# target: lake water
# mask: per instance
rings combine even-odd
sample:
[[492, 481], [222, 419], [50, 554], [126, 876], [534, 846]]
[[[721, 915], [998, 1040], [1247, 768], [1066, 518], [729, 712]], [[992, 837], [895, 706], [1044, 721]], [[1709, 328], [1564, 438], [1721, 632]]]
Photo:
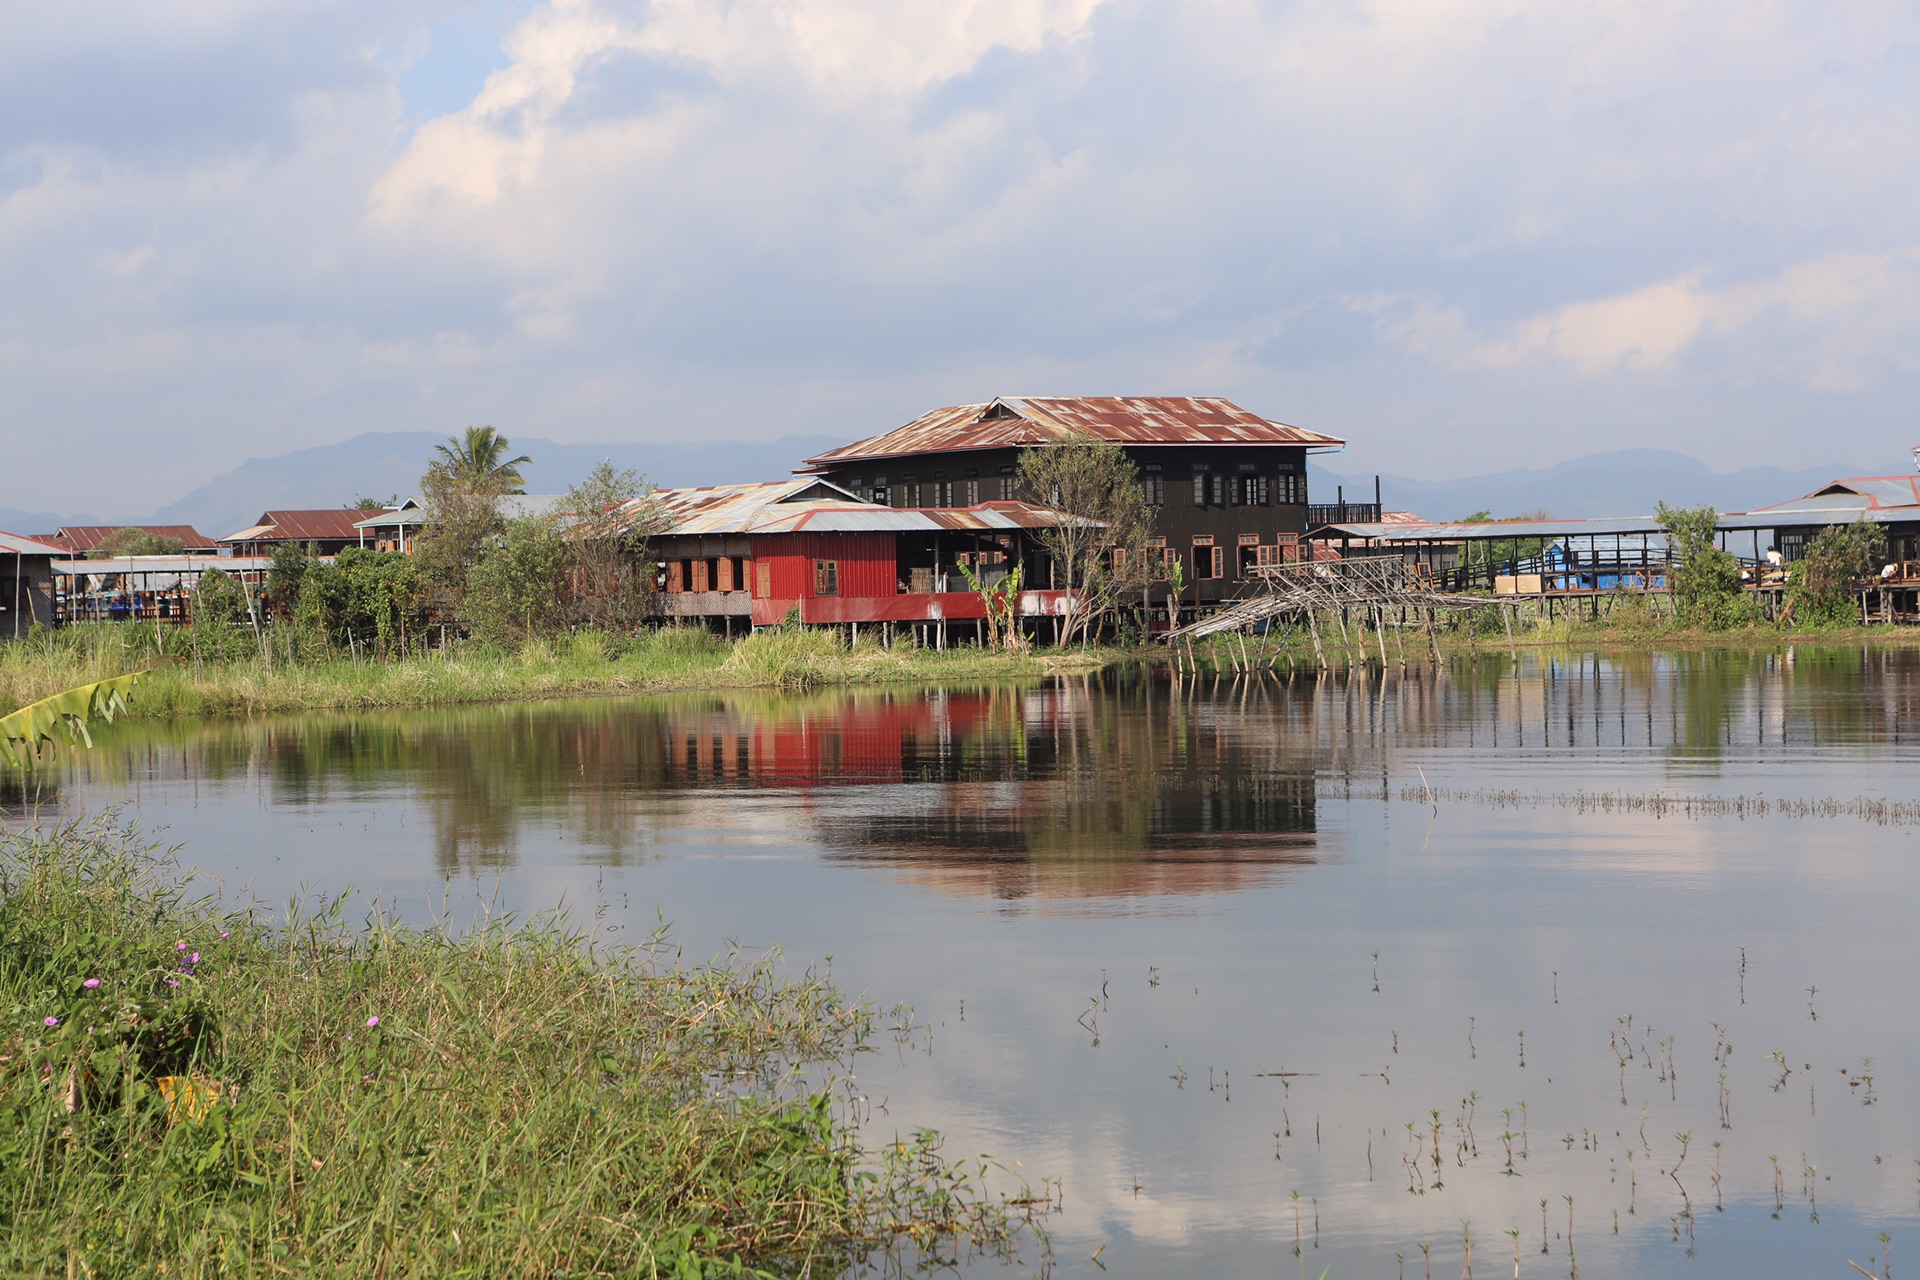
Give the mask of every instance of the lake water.
[[987, 1152], [1059, 1187], [1052, 1262], [1058, 1276], [1456, 1276], [1470, 1244], [1476, 1274], [1502, 1276], [1525, 1276], [1839, 1276], [1874, 1271], [1920, 1265], [1920, 1019], [1915, 1016], [1920, 654], [1803, 648], [1799, 653], [1545, 658], [1360, 678], [1187, 681], [1117, 675], [1008, 688], [686, 696], [180, 726], [119, 725], [45, 772], [36, 801], [45, 812], [79, 814], [117, 803], [237, 897], [358, 889], [416, 917], [566, 906], [615, 939], [641, 939], [664, 921], [690, 958], [779, 945], [797, 966], [828, 956], [839, 983], [883, 1006], [909, 1003], [922, 1030], [860, 1063], [860, 1112], [875, 1139], [924, 1125], [945, 1131], [949, 1156]]

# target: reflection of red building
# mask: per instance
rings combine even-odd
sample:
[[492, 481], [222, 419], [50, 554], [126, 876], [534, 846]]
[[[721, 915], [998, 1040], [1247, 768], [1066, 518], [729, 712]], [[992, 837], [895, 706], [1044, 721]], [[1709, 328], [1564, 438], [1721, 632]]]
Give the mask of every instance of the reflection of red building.
[[1047, 559], [1033, 534], [1065, 518], [1058, 513], [1018, 501], [986, 502], [967, 507], [892, 508], [866, 503], [821, 480], [801, 480], [659, 491], [650, 499], [663, 507], [671, 526], [650, 543], [662, 567], [659, 584], [666, 616], [759, 626], [778, 625], [791, 617], [810, 625], [979, 622], [986, 617], [985, 601], [966, 579], [968, 573], [991, 588], [1019, 569], [1022, 586], [1016, 606], [1024, 617], [1055, 616], [1067, 610], [1067, 592], [1047, 589]]
[[721, 785], [770, 786], [801, 793], [796, 803], [814, 837], [846, 860], [893, 867], [935, 888], [1003, 897], [1104, 897], [1228, 891], [1266, 882], [1278, 869], [1316, 864], [1315, 793], [1311, 768], [1277, 768], [1271, 756], [1199, 731], [1170, 732], [1163, 719], [1141, 711], [1090, 730], [1088, 705], [1065, 688], [918, 695], [841, 695], [733, 708], [724, 703], [671, 711], [662, 722], [669, 784], [691, 789]]

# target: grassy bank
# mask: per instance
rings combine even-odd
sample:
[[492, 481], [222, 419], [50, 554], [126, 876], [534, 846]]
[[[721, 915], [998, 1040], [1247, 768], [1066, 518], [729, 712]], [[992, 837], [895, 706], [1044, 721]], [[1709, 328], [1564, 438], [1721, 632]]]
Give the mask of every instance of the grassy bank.
[[874, 1031], [874, 1017], [815, 975], [782, 980], [770, 964], [733, 960], [687, 969], [652, 951], [609, 951], [557, 922], [492, 923], [467, 934], [345, 922], [339, 901], [275, 923], [191, 895], [168, 862], [141, 851], [127, 833], [98, 823], [0, 842], [0, 1228], [0, 1272], [72, 1275], [831, 1275], [876, 1254], [911, 1261], [977, 1248], [1007, 1253], [1032, 1223], [1028, 1209], [986, 1197], [978, 1178], [937, 1159], [931, 1134], [864, 1154], [834, 1116], [835, 1083]]
[[[1600, 618], [1516, 619], [1511, 632], [1512, 649], [1610, 653], [1727, 650], [1761, 652], [1791, 646], [1870, 646], [1882, 648], [1920, 646], [1920, 628], [1881, 626], [1785, 627], [1762, 621], [1724, 629], [1684, 625], [1664, 615], [1622, 608]], [[1338, 670], [1363, 660], [1376, 665], [1381, 661], [1383, 640], [1388, 664], [1426, 662], [1435, 648], [1444, 659], [1507, 655], [1509, 630], [1492, 608], [1443, 619], [1434, 632], [1431, 649], [1425, 629], [1416, 622], [1405, 627], [1368, 625], [1364, 631], [1350, 618], [1344, 635], [1330, 615], [1320, 618], [1320, 650], [1329, 666]], [[1318, 670], [1319, 657], [1306, 626], [1278, 626], [1265, 636], [1217, 635], [1195, 643], [1192, 656], [1203, 670], [1227, 671], [1243, 665], [1280, 670]]]
[[132, 702], [135, 717], [176, 718], [327, 709], [353, 709], [463, 704], [572, 696], [730, 688], [800, 688], [876, 682], [950, 683], [1039, 677], [1055, 671], [1094, 669], [1122, 655], [1110, 650], [1001, 654], [968, 647], [937, 651], [899, 645], [889, 649], [867, 639], [850, 648], [833, 632], [774, 630], [731, 642], [694, 629], [661, 629], [627, 640], [589, 632], [555, 644], [535, 643], [516, 651], [473, 645], [397, 661], [356, 661], [342, 657], [314, 662], [254, 657], [224, 662], [196, 661], [151, 626], [95, 624], [0, 648], [0, 715], [65, 689], [144, 667], [152, 668]]

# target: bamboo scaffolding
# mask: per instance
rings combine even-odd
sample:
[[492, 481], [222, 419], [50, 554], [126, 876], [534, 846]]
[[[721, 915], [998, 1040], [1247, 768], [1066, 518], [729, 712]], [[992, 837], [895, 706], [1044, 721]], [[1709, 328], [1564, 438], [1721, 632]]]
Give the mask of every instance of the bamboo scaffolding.
[[[1363, 620], [1369, 611], [1389, 608], [1462, 611], [1491, 605], [1508, 612], [1518, 603], [1511, 599], [1465, 595], [1438, 591], [1399, 559], [1382, 557], [1261, 566], [1252, 570], [1262, 592], [1225, 605], [1212, 614], [1164, 635], [1170, 644], [1240, 630], [1282, 616], [1305, 616], [1318, 641], [1314, 617], [1325, 610], [1339, 620], [1342, 609], [1358, 609]], [[1381, 635], [1381, 659], [1386, 659], [1384, 639]], [[1343, 644], [1347, 632], [1342, 622]]]

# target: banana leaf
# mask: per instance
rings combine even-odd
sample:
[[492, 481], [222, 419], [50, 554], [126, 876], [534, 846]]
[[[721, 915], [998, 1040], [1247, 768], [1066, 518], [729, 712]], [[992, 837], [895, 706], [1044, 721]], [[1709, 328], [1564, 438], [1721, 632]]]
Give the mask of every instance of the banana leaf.
[[93, 746], [88, 727], [90, 721], [110, 722], [127, 707], [126, 694], [146, 672], [140, 671], [77, 687], [25, 706], [0, 719], [0, 760], [13, 767], [33, 767], [42, 743], [53, 741], [56, 730], [65, 729], [69, 741], [84, 740], [89, 747]]

